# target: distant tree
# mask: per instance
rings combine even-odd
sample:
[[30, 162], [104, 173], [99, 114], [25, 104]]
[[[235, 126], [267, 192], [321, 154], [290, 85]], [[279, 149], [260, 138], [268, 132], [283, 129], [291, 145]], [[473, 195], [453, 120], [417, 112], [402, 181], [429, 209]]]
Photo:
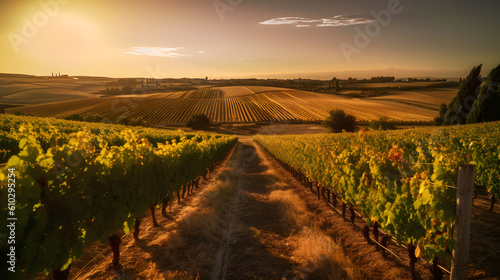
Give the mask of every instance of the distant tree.
[[374, 130], [389, 130], [396, 129], [396, 127], [394, 124], [390, 123], [387, 117], [385, 116], [381, 117], [380, 116], [379, 120], [374, 120], [370, 122], [370, 128]]
[[470, 112], [467, 118], [467, 123], [476, 123], [493, 121], [500, 120], [500, 64], [496, 68], [492, 69], [482, 85], [479, 94], [473, 104]]
[[329, 82], [329, 88], [335, 88], [336, 81], [337, 81], [336, 77], [333, 77]]
[[131, 120], [130, 119], [129, 125], [134, 126], [145, 126], [146, 122], [143, 120], [142, 116], [138, 116], [140, 117], [134, 118]]
[[122, 78], [117, 80], [111, 81], [106, 83], [107, 86], [126, 86], [126, 85], [134, 87], [137, 83], [137, 82], [135, 78]]
[[4, 108], [0, 108], [0, 114], [5, 114], [5, 109]]
[[104, 118], [96, 114], [87, 114], [83, 116], [83, 121], [88, 122], [93, 122], [97, 123], [102, 121], [103, 119]]
[[126, 85], [128, 86], [123, 86], [121, 92], [123, 94], [131, 94], [133, 89], [133, 87], [131, 86]]
[[[393, 76], [376, 76], [378, 77], [373, 77], [369, 80], [376, 82], [391, 82], [395, 80], [395, 77]], [[364, 80], [366, 80], [365, 78]]]
[[64, 117], [62, 119], [75, 121], [94, 122], [101, 122], [103, 119], [104, 118], [96, 114], [88, 114], [90, 113], [82, 115], [83, 114], [74, 114]]
[[127, 125], [128, 125], [129, 121], [127, 117], [125, 116], [120, 116], [118, 120], [117, 121], [118, 124]]
[[204, 114], [198, 114], [191, 116], [191, 117], [186, 124], [186, 126], [191, 128], [193, 129], [200, 130], [208, 128], [210, 124], [210, 121], [208, 117]]
[[440, 106], [439, 112], [439, 116], [435, 117], [434, 121], [436, 125], [442, 125], [444, 120], [444, 115], [445, 115], [448, 108], [448, 106], [444, 103], [443, 102]]
[[71, 114], [73, 115], [69, 115], [65, 117], [62, 118], [66, 120], [79, 121], [83, 121], [83, 117], [79, 114]]
[[352, 132], [356, 129], [355, 122], [355, 117], [352, 115], [347, 114], [341, 109], [334, 109], [336, 110], [332, 110], [328, 113], [330, 114], [327, 118], [323, 123], [324, 126], [328, 127], [334, 131], [332, 132], [337, 132], [335, 133], [341, 132], [344, 130], [348, 132]]
[[457, 94], [448, 106], [446, 113], [442, 117], [444, 125], [458, 124], [462, 124], [466, 122], [470, 109], [475, 101], [477, 97], [476, 90], [480, 86], [482, 82], [480, 76], [481, 69], [482, 65], [473, 68], [467, 78], [463, 80], [460, 86], [459, 90]]

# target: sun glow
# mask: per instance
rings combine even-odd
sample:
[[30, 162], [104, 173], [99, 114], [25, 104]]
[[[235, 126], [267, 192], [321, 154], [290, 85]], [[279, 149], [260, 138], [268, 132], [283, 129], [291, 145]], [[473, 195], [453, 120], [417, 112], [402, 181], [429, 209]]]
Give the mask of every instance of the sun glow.
[[[490, 36], [498, 22], [494, 7], [479, 7], [471, 2], [455, 9], [446, 9], [447, 3], [405, 3], [401, 12], [387, 15], [388, 1], [372, 1], [346, 4], [335, 1], [324, 1], [313, 7], [303, 1], [291, 0], [292, 5], [281, 5], [270, 2], [255, 3], [244, 1], [239, 5], [231, 7], [231, 0], [224, 10], [214, 8], [213, 1], [130, 1], [110, 0], [104, 1], [48, 0], [1, 0], [0, 5], [0, 37], [0, 52], [3, 56], [0, 72], [44, 75], [56, 70], [70, 74], [124, 77], [145, 75], [146, 69], [168, 68], [171, 77], [252, 77], [279, 78], [313, 77], [322, 79], [344, 76], [371, 77], [361, 72], [375, 68], [375, 77], [388, 68], [409, 72], [406, 76], [458, 77], [466, 74], [472, 65], [483, 62], [485, 71], [498, 62], [500, 37]], [[469, 13], [472, 7], [479, 9], [474, 15]], [[346, 52], [346, 44], [354, 46]], [[479, 46], [481, 51], [470, 52]], [[435, 13], [439, 9], [446, 13]], [[414, 21], [417, 16], [422, 22]], [[343, 71], [355, 71], [348, 74]], [[390, 75], [398, 74], [394, 70]]]
[[90, 60], [95, 59], [95, 55], [99, 53], [103, 42], [100, 37], [98, 30], [92, 22], [78, 15], [69, 13], [62, 13], [56, 17], [51, 19], [49, 23], [38, 31], [38, 32], [26, 45], [23, 53], [31, 59], [42, 62], [57, 62], [62, 65], [71, 65], [83, 63]]

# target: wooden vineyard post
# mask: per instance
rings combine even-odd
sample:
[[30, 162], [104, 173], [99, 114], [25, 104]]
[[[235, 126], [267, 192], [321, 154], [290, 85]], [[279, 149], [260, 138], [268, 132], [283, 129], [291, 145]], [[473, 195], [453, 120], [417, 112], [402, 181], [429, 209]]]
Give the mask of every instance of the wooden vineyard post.
[[457, 242], [456, 248], [453, 252], [453, 260], [450, 277], [451, 280], [458, 280], [467, 279], [467, 266], [469, 254], [470, 230], [470, 225], [472, 205], [473, 198], [474, 180], [475, 165], [467, 164], [460, 164], [458, 169], [457, 192], [457, 201], [456, 208], [457, 222], [455, 226], [455, 234]]

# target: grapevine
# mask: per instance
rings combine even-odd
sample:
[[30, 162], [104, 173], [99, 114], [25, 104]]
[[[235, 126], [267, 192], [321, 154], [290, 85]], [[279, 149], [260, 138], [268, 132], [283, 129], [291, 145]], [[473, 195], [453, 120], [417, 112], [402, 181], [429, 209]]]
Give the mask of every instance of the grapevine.
[[[121, 229], [127, 232], [132, 228], [135, 219], [141, 217], [151, 206], [163, 201], [200, 176], [213, 164], [225, 156], [235, 144], [238, 139], [231, 137], [203, 134], [197, 134], [189, 139], [184, 136], [177, 141], [152, 144], [145, 138], [140, 138], [138, 132], [126, 129], [120, 133], [125, 143], [120, 146], [110, 146], [103, 137], [95, 138], [89, 130], [83, 130], [65, 135], [55, 129], [48, 135], [54, 140], [46, 151], [37, 139], [32, 125], [21, 125], [20, 129], [19, 154], [11, 157], [0, 173], [1, 186], [0, 199], [7, 201], [5, 178], [9, 168], [14, 168], [17, 173], [16, 207], [17, 225], [16, 231], [17, 251], [17, 265], [21, 271], [16, 272], [16, 277], [23, 279], [36, 273], [63, 270], [76, 258], [82, 255], [84, 248], [94, 242], [107, 240]], [[0, 218], [6, 220], [8, 210], [6, 205], [2, 204]], [[67, 137], [67, 141], [62, 145], [56, 140], [60, 137]], [[8, 244], [1, 245], [2, 254], [8, 250]]]
[[499, 197], [499, 171], [500, 161], [498, 146], [500, 142], [500, 122], [493, 123], [445, 128], [422, 128], [385, 132], [370, 132], [312, 135], [254, 136], [255, 140], [277, 159], [310, 179], [330, 188], [333, 193], [339, 195], [344, 202], [344, 206], [353, 205], [358, 208], [367, 220], [368, 226], [378, 225], [396, 239], [398, 243], [407, 245], [417, 257], [421, 256], [431, 263], [437, 258], [449, 263], [456, 242], [452, 237], [452, 228], [456, 221], [455, 210], [455, 203], [457, 168], [460, 163], [471, 163], [477, 166], [476, 184], [486, 185], [491, 195]]

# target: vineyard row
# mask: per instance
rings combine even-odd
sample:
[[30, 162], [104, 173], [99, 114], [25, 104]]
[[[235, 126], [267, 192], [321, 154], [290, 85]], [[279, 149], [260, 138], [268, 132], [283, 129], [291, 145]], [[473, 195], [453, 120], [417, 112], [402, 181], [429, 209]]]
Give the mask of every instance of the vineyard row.
[[457, 173], [458, 165], [463, 163], [476, 164], [475, 184], [484, 187], [494, 199], [500, 192], [500, 179], [498, 170], [500, 165], [500, 149], [497, 144], [500, 140], [500, 122], [475, 125], [431, 129], [427, 128], [388, 132], [361, 132], [357, 134], [346, 133], [335, 135], [322, 135], [254, 136], [255, 140], [292, 172], [306, 183], [316, 182], [330, 190], [331, 195], [341, 198], [346, 208], [357, 209], [366, 219], [367, 226], [372, 227], [376, 225], [391, 236], [400, 244], [404, 244], [415, 257], [422, 257], [434, 264], [438, 259], [445, 264], [449, 265], [451, 261], [451, 252], [455, 247], [456, 242], [452, 235], [452, 229], [456, 222], [455, 205]]
[[[236, 144], [238, 138], [232, 137], [198, 134], [190, 139], [184, 137], [170, 144], [157, 143], [156, 148], [144, 138], [140, 139], [137, 133], [129, 130], [121, 132], [125, 142], [122, 146], [110, 146], [104, 141], [100, 141], [98, 154], [88, 131], [80, 131], [71, 134], [67, 144], [58, 145], [56, 140], [45, 153], [29, 127], [21, 126], [20, 133], [23, 137], [20, 142], [21, 152], [16, 156], [12, 156], [0, 173], [1, 188], [0, 198], [3, 202], [8, 200], [7, 183], [15, 185], [15, 205], [14, 210], [3, 204], [0, 213], [0, 219], [5, 220], [14, 212], [16, 219], [16, 244], [15, 257], [17, 270], [15, 274], [3, 275], [9, 271], [3, 270], [1, 279], [25, 279], [40, 272], [58, 271], [65, 270], [72, 261], [80, 256], [87, 246], [97, 241], [108, 240], [117, 243], [115, 234], [122, 229], [128, 231], [144, 213], [148, 209], [180, 195], [180, 190], [195, 186], [198, 179], [206, 173], [209, 168], [224, 158]], [[2, 240], [1, 253], [6, 255], [12, 247]], [[57, 134], [53, 134], [51, 138], [57, 138]], [[14, 184], [11, 178], [14, 173]]]

